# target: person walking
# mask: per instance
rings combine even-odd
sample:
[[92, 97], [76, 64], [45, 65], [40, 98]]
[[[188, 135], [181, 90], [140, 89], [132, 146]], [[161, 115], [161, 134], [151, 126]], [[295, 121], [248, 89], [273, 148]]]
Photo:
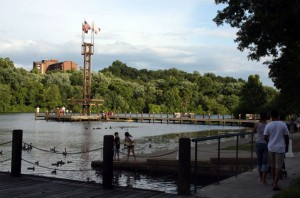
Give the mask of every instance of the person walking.
[[268, 149], [267, 144], [264, 138], [264, 130], [267, 124], [267, 120], [268, 118], [267, 113], [260, 113], [260, 121], [255, 125], [252, 132], [257, 134], [256, 138], [256, 142], [255, 147], [256, 145], [257, 164], [257, 169], [259, 174], [260, 180], [264, 185], [267, 185], [267, 181], [266, 181], [268, 170]]
[[300, 115], [298, 115], [298, 117], [296, 119], [297, 132], [299, 133], [300, 131]]
[[136, 158], [134, 148], [134, 138], [128, 133], [130, 132], [125, 132], [125, 144], [127, 148], [127, 160], [129, 160], [130, 152], [131, 151], [133, 155], [135, 160], [136, 160]]
[[284, 156], [287, 151], [288, 151], [289, 137], [289, 133], [287, 125], [283, 122], [279, 120], [279, 112], [275, 110], [274, 109], [271, 113], [271, 115], [272, 121], [266, 125], [264, 132], [264, 137], [268, 145], [269, 155], [271, 164], [272, 183], [273, 190], [276, 191], [280, 190], [278, 183], [280, 176], [284, 160]]
[[115, 159], [119, 160], [120, 146], [120, 139], [119, 134], [120, 133], [116, 132], [114, 134], [114, 159], [117, 160]]

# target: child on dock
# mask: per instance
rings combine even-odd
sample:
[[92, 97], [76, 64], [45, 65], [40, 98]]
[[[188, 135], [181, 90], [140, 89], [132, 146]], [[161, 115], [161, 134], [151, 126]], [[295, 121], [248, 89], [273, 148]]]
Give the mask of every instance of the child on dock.
[[125, 132], [125, 144], [127, 147], [127, 160], [129, 160], [130, 152], [131, 151], [133, 155], [135, 160], [136, 160], [136, 158], [134, 148], [134, 138], [128, 133], [130, 132]]
[[114, 139], [114, 161], [115, 159], [119, 160], [120, 145], [120, 140], [118, 132], [115, 132], [114, 135], [115, 136]]

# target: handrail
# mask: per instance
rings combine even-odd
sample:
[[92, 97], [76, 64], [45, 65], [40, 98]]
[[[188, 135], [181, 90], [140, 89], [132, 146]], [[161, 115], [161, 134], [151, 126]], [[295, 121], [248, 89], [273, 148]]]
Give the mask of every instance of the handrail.
[[254, 133], [250, 132], [239, 132], [241, 133], [226, 134], [214, 136], [206, 137], [194, 138], [190, 141], [195, 142], [195, 155], [194, 170], [196, 174], [194, 190], [195, 194], [196, 192], [197, 174], [197, 169], [198, 151], [198, 147], [197, 143], [203, 141], [218, 139], [218, 179], [217, 184], [219, 184], [220, 176], [220, 147], [221, 141], [219, 141], [223, 138], [234, 137], [236, 136], [236, 152], [235, 175], [237, 178], [238, 166], [237, 160], [239, 157], [238, 158], [239, 151], [239, 136], [250, 135], [251, 135], [251, 172], [253, 168], [253, 162], [252, 164], [253, 158], [253, 143]]
[[206, 137], [194, 138], [193, 137], [192, 142], [196, 142], [209, 140], [221, 138], [231, 137], [244, 135], [253, 134], [252, 132], [242, 132], [240, 133], [225, 134], [221, 135], [213, 136]]

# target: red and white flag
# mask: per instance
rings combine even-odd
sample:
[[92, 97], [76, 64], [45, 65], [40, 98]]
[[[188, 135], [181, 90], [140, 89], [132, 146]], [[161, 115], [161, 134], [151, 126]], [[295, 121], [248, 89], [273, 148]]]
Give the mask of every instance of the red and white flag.
[[88, 33], [88, 30], [92, 29], [91, 28], [89, 24], [85, 21], [84, 22], [82, 25], [82, 31], [85, 31], [83, 32]]
[[92, 30], [96, 35], [99, 31], [100, 32], [101, 29], [94, 24], [92, 28]]

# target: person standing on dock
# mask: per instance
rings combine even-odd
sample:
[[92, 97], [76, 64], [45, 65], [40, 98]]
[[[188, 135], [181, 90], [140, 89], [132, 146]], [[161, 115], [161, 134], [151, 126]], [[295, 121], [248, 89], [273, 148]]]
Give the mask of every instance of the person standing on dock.
[[134, 148], [134, 138], [128, 133], [130, 132], [125, 132], [125, 144], [127, 148], [127, 160], [129, 160], [130, 152], [131, 151], [133, 155], [135, 160], [136, 160], [136, 158]]
[[260, 113], [260, 119], [259, 123], [256, 124], [253, 129], [253, 133], [257, 133], [256, 142], [256, 147], [257, 163], [257, 167], [260, 179], [260, 183], [261, 182], [266, 185], [267, 185], [266, 178], [267, 178], [268, 168], [268, 149], [267, 144], [264, 138], [264, 130], [267, 124], [267, 120], [268, 118], [267, 113]]
[[120, 133], [116, 132], [114, 134], [114, 159], [120, 160], [119, 159], [120, 145], [120, 139], [119, 134]]
[[266, 141], [268, 144], [269, 155], [271, 163], [271, 172], [273, 181], [272, 186], [273, 186], [273, 190], [276, 191], [280, 190], [278, 183], [280, 176], [284, 160], [284, 156], [287, 151], [288, 151], [289, 137], [289, 132], [286, 123], [283, 122], [279, 120], [279, 112], [277, 111], [272, 111], [271, 114], [272, 121], [266, 125], [264, 132], [264, 137]]

